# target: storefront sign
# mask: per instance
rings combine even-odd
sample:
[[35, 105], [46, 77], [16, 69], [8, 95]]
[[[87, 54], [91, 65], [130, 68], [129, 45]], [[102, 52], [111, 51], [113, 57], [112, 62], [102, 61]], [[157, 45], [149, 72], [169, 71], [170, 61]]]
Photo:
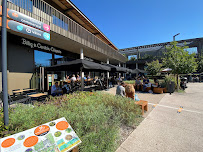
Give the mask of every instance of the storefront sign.
[[81, 143], [81, 141], [70, 125], [66, 120], [65, 118], [61, 118], [56, 120], [42, 125], [28, 130], [23, 132], [18, 133], [4, 138], [0, 139], [1, 147], [1, 152], [46, 152], [65, 152], [69, 151]]
[[8, 26], [11, 30], [21, 33], [35, 37], [45, 40], [50, 41], [50, 34], [37, 29], [31, 27], [20, 23], [12, 20], [9, 20], [8, 22]]
[[12, 19], [22, 23], [37, 28], [46, 32], [50, 32], [50, 26], [37, 20], [26, 15], [21, 13], [14, 10], [9, 10], [8, 8], [8, 17]]
[[40, 43], [38, 43], [32, 42], [24, 38], [20, 39], [22, 40], [22, 44], [31, 47], [29, 48], [38, 49], [49, 51], [55, 53], [61, 54], [62, 52], [61, 51], [56, 49], [53, 47], [45, 46]]

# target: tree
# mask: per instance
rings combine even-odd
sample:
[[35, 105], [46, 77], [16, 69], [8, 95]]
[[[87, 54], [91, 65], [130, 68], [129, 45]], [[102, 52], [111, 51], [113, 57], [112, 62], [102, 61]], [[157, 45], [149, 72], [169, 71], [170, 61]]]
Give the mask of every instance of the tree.
[[197, 70], [199, 73], [203, 72], [203, 56], [199, 56], [197, 60], [197, 64], [198, 64]]
[[[189, 47], [185, 46], [177, 46], [177, 42], [173, 41], [175, 42], [171, 42], [171, 45], [169, 46], [164, 54], [163, 62], [164, 66], [168, 67], [172, 69], [172, 73], [177, 75], [177, 86], [178, 84], [178, 75], [181, 74], [185, 74], [195, 72], [197, 67], [197, 64], [195, 60], [195, 54], [189, 54], [189, 52], [185, 50]], [[177, 89], [179, 88], [178, 86]]]
[[145, 69], [148, 73], [152, 75], [152, 77], [158, 73], [159, 72], [160, 72], [162, 65], [163, 64], [160, 64], [158, 60], [156, 60], [149, 63], [145, 63], [147, 64], [147, 67]]
[[129, 61], [136, 61], [136, 59], [133, 55], [132, 58], [131, 56]]

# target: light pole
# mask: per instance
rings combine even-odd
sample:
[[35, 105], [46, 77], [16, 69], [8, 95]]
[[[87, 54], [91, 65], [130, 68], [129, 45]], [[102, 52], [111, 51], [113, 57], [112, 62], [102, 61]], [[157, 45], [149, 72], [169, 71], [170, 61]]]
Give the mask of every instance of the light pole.
[[4, 0], [2, 4], [2, 29], [1, 33], [2, 33], [1, 37], [2, 47], [1, 45], [2, 51], [2, 84], [3, 88], [2, 86], [3, 94], [3, 103], [4, 119], [4, 125], [7, 126], [8, 126], [9, 122], [8, 107], [8, 95], [7, 78], [7, 28], [6, 30], [7, 22], [7, 0]]
[[175, 41], [175, 37], [179, 35], [180, 33], [177, 34], [173, 36], [173, 41]]

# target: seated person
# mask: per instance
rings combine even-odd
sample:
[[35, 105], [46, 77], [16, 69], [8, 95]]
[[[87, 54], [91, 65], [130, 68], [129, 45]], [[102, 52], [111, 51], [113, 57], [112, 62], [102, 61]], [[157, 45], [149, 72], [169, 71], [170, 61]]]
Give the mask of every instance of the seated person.
[[69, 76], [66, 75], [66, 80], [64, 81], [69, 82], [70, 81]]
[[55, 82], [55, 85], [52, 86], [51, 91], [51, 95], [54, 96], [58, 95], [62, 95], [62, 91], [63, 92], [59, 86], [58, 87], [58, 82]]
[[140, 78], [138, 77], [135, 82], [135, 86], [137, 89], [138, 90], [142, 89], [141, 88], [142, 83], [141, 82]]
[[89, 79], [90, 79], [90, 76], [88, 74], [86, 78]]
[[125, 84], [126, 83], [122, 82], [117, 86], [116, 93], [116, 95], [121, 95], [119, 96], [125, 97], [125, 87], [124, 89]]
[[63, 82], [63, 84], [62, 89], [64, 94], [67, 93], [69, 93], [70, 89], [68, 85], [67, 86], [67, 82]]
[[149, 80], [146, 76], [143, 80], [143, 84], [145, 84], [149, 83]]
[[81, 81], [81, 78], [78, 74], [77, 77], [77, 81]]
[[135, 90], [132, 84], [127, 84], [125, 87], [126, 98], [127, 97], [132, 98], [134, 101], [135, 97]]
[[74, 74], [73, 74], [70, 80], [74, 82], [76, 81], [76, 78]]
[[[159, 82], [157, 78], [154, 78], [154, 84], [152, 84], [152, 86], [153, 88], [156, 87], [160, 87]], [[152, 89], [152, 90], [153, 90], [153, 89]]]

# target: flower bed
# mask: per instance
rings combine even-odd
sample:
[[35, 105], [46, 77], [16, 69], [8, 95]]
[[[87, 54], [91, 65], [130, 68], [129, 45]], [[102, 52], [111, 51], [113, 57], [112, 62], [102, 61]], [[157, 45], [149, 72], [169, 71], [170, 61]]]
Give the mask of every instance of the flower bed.
[[[12, 131], [12, 134], [20, 132], [37, 126], [50, 121], [63, 117], [65, 117], [74, 129], [82, 141], [82, 143], [79, 147], [81, 152], [93, 151], [102, 152], [113, 152], [118, 146], [120, 138], [120, 126], [123, 125], [130, 127], [134, 127], [139, 124], [142, 119], [141, 115], [141, 111], [139, 106], [135, 104], [133, 100], [99, 92], [79, 92], [59, 97], [50, 98], [45, 104], [41, 103], [36, 103], [33, 107], [18, 105], [14, 110], [10, 111], [9, 116], [10, 120], [9, 131]], [[1, 133], [1, 137], [9, 135], [4, 133], [2, 128]], [[2, 123], [2, 114], [0, 120]]]

